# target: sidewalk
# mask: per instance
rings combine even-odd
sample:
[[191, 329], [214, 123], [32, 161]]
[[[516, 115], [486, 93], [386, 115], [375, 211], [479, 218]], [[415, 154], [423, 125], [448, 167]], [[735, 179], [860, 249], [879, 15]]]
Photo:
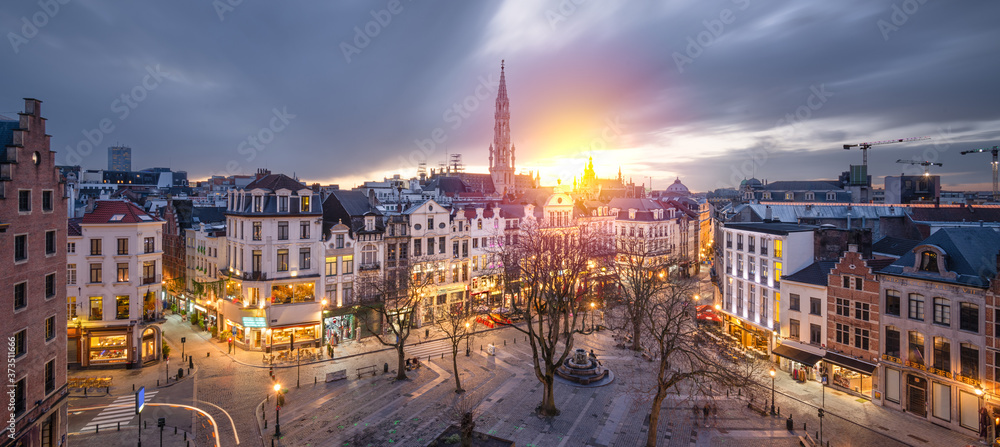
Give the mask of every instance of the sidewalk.
[[[123, 426], [121, 431], [108, 430], [98, 433], [90, 432], [83, 434], [69, 434], [67, 442], [71, 445], [107, 446], [122, 446], [136, 444], [139, 440], [135, 425]], [[160, 429], [153, 424], [147, 424], [147, 428], [142, 430], [142, 441], [151, 446], [180, 447], [189, 447], [193, 442], [186, 439], [184, 431], [175, 434], [172, 427], [166, 428], [162, 433], [162, 444], [160, 443], [161, 435]]]
[[[932, 424], [925, 420], [906, 413], [884, 408], [853, 395], [835, 389], [831, 387], [825, 387], [825, 411], [828, 421], [832, 418], [838, 418], [852, 423], [864, 428], [878, 432], [905, 444], [919, 446], [923, 445], [938, 446], [962, 446], [980, 443], [978, 438]], [[817, 409], [823, 406], [823, 392], [821, 383], [813, 381], [802, 383], [793, 380], [787, 372], [779, 371], [775, 378], [775, 390], [779, 395], [775, 402], [780, 406], [783, 400], [790, 399], [809, 405]], [[817, 410], [810, 415], [796, 415], [796, 421], [802, 421], [807, 416], [818, 422]], [[824, 439], [835, 439], [836, 433], [826, 433]]]

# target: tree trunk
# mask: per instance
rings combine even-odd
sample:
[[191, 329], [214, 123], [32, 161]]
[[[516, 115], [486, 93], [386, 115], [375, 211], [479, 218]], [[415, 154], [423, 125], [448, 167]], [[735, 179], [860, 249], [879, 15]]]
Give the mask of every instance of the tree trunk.
[[456, 393], [460, 393], [464, 391], [461, 386], [459, 374], [457, 366], [457, 361], [458, 349], [457, 345], [453, 345], [452, 349], [453, 353], [453, 367], [456, 385], [456, 390], [455, 388]]
[[542, 382], [543, 384], [543, 399], [539, 408], [539, 413], [544, 416], [556, 416], [560, 413], [556, 406], [554, 396], [554, 373], [546, 371], [544, 374]]
[[637, 318], [632, 325], [633, 332], [632, 337], [632, 350], [636, 351], [640, 351], [642, 349], [640, 341], [641, 333], [641, 325]]
[[398, 368], [397, 373], [396, 380], [407, 380], [405, 365], [405, 359], [404, 346], [401, 342], [396, 346], [398, 358]]
[[657, 429], [662, 403], [666, 396], [666, 392], [662, 385], [659, 385], [653, 400], [650, 416], [649, 426], [647, 436], [646, 447], [656, 447], [657, 443]]
[[462, 414], [460, 426], [461, 447], [472, 447], [472, 442], [475, 426], [475, 418], [471, 411]]

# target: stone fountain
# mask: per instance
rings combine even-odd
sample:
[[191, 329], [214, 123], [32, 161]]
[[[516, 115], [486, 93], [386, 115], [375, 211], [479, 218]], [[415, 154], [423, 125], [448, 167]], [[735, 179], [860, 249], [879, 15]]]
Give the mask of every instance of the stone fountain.
[[583, 349], [576, 349], [573, 355], [566, 359], [556, 370], [557, 376], [567, 381], [576, 386], [593, 387], [603, 386], [614, 381], [614, 374], [593, 357], [588, 356], [587, 352]]

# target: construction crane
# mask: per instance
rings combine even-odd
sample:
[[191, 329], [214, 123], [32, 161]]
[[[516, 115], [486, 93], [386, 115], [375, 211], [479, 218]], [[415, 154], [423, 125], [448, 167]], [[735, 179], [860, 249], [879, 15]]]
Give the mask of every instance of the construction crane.
[[990, 152], [992, 155], [992, 172], [993, 176], [992, 193], [993, 201], [998, 201], [998, 150], [1000, 150], [1000, 146], [989, 147], [964, 151], [961, 152], [962, 155], [973, 153], [981, 153]]
[[931, 139], [928, 137], [924, 136], [922, 137], [914, 137], [890, 140], [877, 141], [873, 142], [866, 142], [854, 144], [844, 144], [842, 149], [848, 150], [854, 147], [859, 147], [863, 153], [863, 164], [867, 169], [867, 150], [876, 145], [890, 144], [915, 141]]
[[924, 176], [929, 176], [929, 166], [943, 166], [943, 164], [938, 162], [923, 161], [907, 160], [899, 159], [901, 160], [897, 160], [897, 163], [909, 164], [914, 165], [919, 165], [924, 167]]

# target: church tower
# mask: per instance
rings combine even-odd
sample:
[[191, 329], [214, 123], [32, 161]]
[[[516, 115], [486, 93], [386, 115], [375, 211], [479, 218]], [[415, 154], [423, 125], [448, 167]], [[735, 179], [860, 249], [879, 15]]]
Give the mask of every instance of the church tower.
[[489, 160], [490, 162], [489, 169], [496, 192], [502, 195], [510, 194], [515, 192], [515, 149], [510, 140], [510, 123], [509, 102], [505, 83], [504, 66], [503, 60], [501, 66], [501, 73], [496, 101], [494, 141], [490, 148]]

